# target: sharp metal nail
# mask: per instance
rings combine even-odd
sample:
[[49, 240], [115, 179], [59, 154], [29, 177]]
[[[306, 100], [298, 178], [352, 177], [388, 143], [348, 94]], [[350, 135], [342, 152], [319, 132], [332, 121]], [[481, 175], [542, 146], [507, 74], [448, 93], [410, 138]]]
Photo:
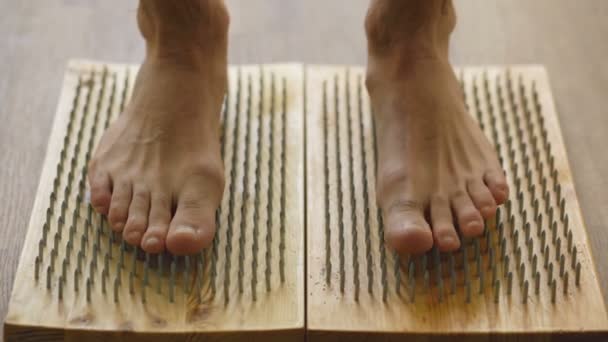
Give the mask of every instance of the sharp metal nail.
[[556, 250], [555, 259], [558, 260], [562, 254], [561, 253], [561, 237], [556, 240]]
[[508, 273], [507, 282], [507, 295], [511, 295], [512, 291], [513, 276], [512, 272], [509, 271]]
[[52, 271], [51, 266], [49, 266], [47, 267], [46, 278], [46, 284], [47, 290], [50, 290], [51, 286], [51, 277]]
[[91, 300], [91, 289], [92, 283], [90, 279], [87, 279], [86, 284], [86, 298], [87, 302], [90, 302]]
[[126, 248], [124, 240], [121, 240], [120, 251], [120, 253], [118, 267], [120, 270], [124, 265], [124, 260], [125, 248]]
[[157, 293], [161, 294], [161, 284], [163, 273], [163, 256], [162, 254], [158, 254], [157, 259], [158, 264], [157, 275]]
[[562, 255], [560, 257], [560, 267], [559, 274], [560, 272], [560, 277], [564, 275], [565, 265], [565, 257], [566, 256]]
[[540, 273], [538, 270], [535, 274], [535, 294], [537, 294], [538, 296], [540, 289]]
[[174, 291], [175, 281], [176, 265], [176, 261], [177, 260], [173, 259], [171, 264], [169, 288], [169, 294], [170, 302], [173, 303], [174, 301]]
[[150, 256], [149, 253], [146, 253], [145, 255], [144, 270], [143, 283], [143, 287], [144, 287], [148, 286], [149, 278], [149, 274], [148, 276], [149, 270], [149, 260]]
[[563, 278], [563, 293], [567, 295], [569, 283], [569, 273], [566, 271]]
[[482, 294], [485, 287], [485, 280], [483, 268], [480, 268], [479, 277], [479, 293]]
[[544, 250], [546, 243], [546, 232], [543, 230], [541, 234], [541, 251], [545, 251]]
[[438, 279], [438, 297], [440, 304], [443, 300], [443, 278], [441, 277], [439, 278]]
[[132, 296], [134, 293], [134, 279], [135, 275], [132, 270], [131, 272], [130, 270], [129, 275], [129, 292]]
[[575, 246], [573, 246], [572, 251], [572, 267], [574, 268], [576, 264], [577, 256], [577, 247]]
[[134, 275], [135, 277], [137, 274], [137, 266], [136, 268], [137, 255], [138, 247], [135, 247], [135, 248], [132, 255], [131, 264], [131, 271]]
[[556, 280], [552, 280], [551, 283], [551, 302], [554, 303], [555, 303], [556, 299]]
[[59, 280], [58, 281], [58, 300], [61, 301], [62, 301], [63, 297], [63, 284], [65, 280], [66, 279], [62, 277], [64, 276], [60, 276]]
[[410, 285], [410, 290], [409, 294], [410, 298], [410, 302], [414, 303], [415, 299], [415, 290], [416, 284], [415, 280], [413, 280]]
[[516, 264], [522, 263], [521, 262], [521, 254], [522, 256], [521, 248], [518, 246], [515, 252], [516, 258]]
[[38, 280], [39, 278], [40, 259], [40, 257], [38, 256], [36, 256], [35, 261], [35, 280]]
[[526, 279], [523, 285], [523, 297], [522, 299], [524, 304], [528, 303], [527, 302], [528, 296], [529, 283]]
[[494, 302], [497, 303], [499, 302], [500, 287], [500, 283], [497, 279], [495, 282], [494, 280]]
[[78, 284], [79, 284], [78, 278], [79, 278], [80, 271], [77, 268], [74, 273], [74, 291], [77, 292], [78, 292], [79, 288]]
[[106, 292], [106, 278], [108, 275], [107, 271], [105, 268], [102, 272], [101, 280], [101, 284], [102, 294], [105, 294]]
[[115, 304], [116, 303], [118, 303], [118, 288], [120, 284], [120, 282], [118, 278], [116, 278], [114, 282], [114, 290], [113, 292], [114, 296], [113, 296]]
[[468, 279], [469, 275], [469, 274], [468, 255], [466, 243], [465, 243], [462, 250], [463, 252], [463, 265], [464, 275], [465, 279]]
[[68, 262], [67, 259], [64, 259], [62, 262], [62, 266], [61, 275], [64, 280], [67, 278], [67, 266]]
[[455, 293], [456, 285], [456, 275], [454, 258], [452, 253], [450, 253], [449, 256], [449, 263], [450, 275], [450, 279], [451, 293], [453, 294]]
[[498, 234], [498, 240], [501, 241], [503, 239], [504, 235], [504, 226], [502, 222], [497, 226]]
[[146, 303], [147, 299], [146, 298], [146, 287], [144, 286], [142, 286], [141, 291], [141, 297], [142, 303]]
[[548, 267], [548, 278], [549, 284], [553, 279], [553, 265], [551, 262]]
[[581, 267], [581, 266], [580, 262], [576, 264], [575, 277], [575, 282], [576, 286], [580, 286]]
[[188, 293], [189, 280], [190, 266], [190, 257], [188, 256], [184, 256], [184, 262], [185, 264], [183, 276], [184, 286], [184, 292]]

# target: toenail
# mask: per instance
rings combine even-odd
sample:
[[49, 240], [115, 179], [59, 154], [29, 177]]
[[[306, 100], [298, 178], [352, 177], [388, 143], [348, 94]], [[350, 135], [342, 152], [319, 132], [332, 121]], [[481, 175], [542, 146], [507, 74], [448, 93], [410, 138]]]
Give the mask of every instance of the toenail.
[[475, 230], [479, 229], [482, 225], [480, 222], [476, 221], [471, 221], [467, 226], [469, 230]]
[[139, 239], [141, 235], [142, 234], [138, 231], [132, 231], [128, 233], [127, 234], [128, 240], [135, 241]]
[[492, 213], [494, 211], [494, 207], [492, 206], [484, 206], [486, 207], [482, 207], [481, 211], [485, 213]]
[[157, 247], [160, 242], [160, 240], [156, 237], [150, 237], [146, 239], [144, 248], [145, 247], [148, 248], [152, 248]]
[[449, 246], [453, 245], [456, 242], [453, 236], [449, 235], [446, 235], [441, 237], [441, 244]]
[[195, 229], [193, 227], [189, 226], [178, 226], [175, 231], [176, 233], [193, 234], [195, 233]]

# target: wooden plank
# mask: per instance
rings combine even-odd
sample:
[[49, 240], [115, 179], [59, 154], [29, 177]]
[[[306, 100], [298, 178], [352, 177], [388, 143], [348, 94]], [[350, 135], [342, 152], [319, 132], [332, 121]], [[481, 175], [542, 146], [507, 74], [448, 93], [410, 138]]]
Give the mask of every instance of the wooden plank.
[[[0, 24], [0, 32], [6, 43], [1, 50], [0, 115], [0, 195], [0, 257], [4, 261], [0, 266], [0, 317], [6, 317], [9, 299], [46, 151], [66, 60], [71, 56], [92, 56], [106, 60], [140, 62], [145, 48], [135, 24], [137, 1], [110, 0], [81, 2], [57, 0], [0, 2], [2, 13], [10, 13]], [[604, 152], [608, 122], [604, 107], [608, 66], [605, 62], [608, 44], [597, 44], [608, 32], [608, 23], [605, 19], [608, 3], [603, 0], [588, 0], [583, 4], [566, 0], [498, 0], [494, 1], [460, 0], [455, 3], [459, 20], [451, 45], [451, 60], [458, 64], [543, 62], [551, 76], [552, 87], [579, 199], [604, 293], [608, 291], [608, 229], [608, 192], [601, 190], [608, 187], [608, 158]], [[297, 60], [306, 63], [365, 63], [365, 40], [362, 25], [368, 1], [354, 0], [347, 5], [319, 0], [288, 2], [281, 0], [267, 0], [263, 4], [246, 0], [230, 0], [231, 18], [229, 58], [233, 63], [248, 63]]]
[[[541, 66], [487, 67], [467, 67], [459, 70], [470, 111], [482, 124], [487, 135], [496, 145], [509, 179], [511, 189], [510, 210], [501, 207], [501, 218], [487, 223], [489, 235], [470, 241], [452, 256], [431, 252], [424, 256], [398, 259], [384, 246], [382, 227], [375, 201], [375, 167], [374, 134], [369, 102], [363, 85], [364, 69], [356, 67], [319, 67], [307, 69], [307, 254], [307, 326], [310, 340], [331, 340], [339, 337], [351, 340], [417, 338], [425, 340], [456, 335], [474, 340], [498, 336], [504, 339], [518, 339], [523, 337], [606, 336], [608, 320], [575, 190], [545, 69]], [[543, 217], [542, 223], [535, 219], [533, 201], [538, 201], [538, 214]], [[501, 245], [504, 237], [509, 263], [503, 257]], [[580, 267], [580, 282], [576, 282], [576, 267]], [[564, 257], [564, 270], [560, 272], [560, 257]], [[536, 270], [541, 279], [536, 291]], [[547, 180], [545, 193], [542, 189], [541, 180]], [[450, 262], [454, 262], [454, 276], [450, 271]], [[530, 223], [528, 240], [525, 224]], [[546, 253], [548, 266], [543, 267]]]
[[137, 70], [136, 66], [97, 63], [88, 61], [71, 61], [68, 67], [33, 210], [13, 289], [4, 332], [8, 341], [92, 339], [147, 340], [151, 339], [192, 340], [212, 339], [243, 340], [258, 336], [273, 340], [285, 338], [302, 338], [304, 334], [304, 226], [302, 100], [302, 67], [297, 65], [247, 66], [229, 69], [230, 87], [223, 113], [222, 147], [228, 177], [225, 194], [218, 217], [220, 225], [213, 246], [199, 255], [178, 258], [147, 255], [120, 244], [120, 238], [111, 233], [104, 219], [92, 211], [86, 200], [86, 160], [107, 124], [120, 113], [129, 96]]

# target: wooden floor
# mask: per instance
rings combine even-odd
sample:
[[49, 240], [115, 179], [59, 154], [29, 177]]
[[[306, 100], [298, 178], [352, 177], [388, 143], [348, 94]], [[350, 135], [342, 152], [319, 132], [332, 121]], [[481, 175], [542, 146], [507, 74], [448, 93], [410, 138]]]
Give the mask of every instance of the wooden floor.
[[[136, 1], [25, 0], [21, 1], [0, 0], [0, 13], [4, 13], [0, 26], [0, 142], [0, 288], [0, 317], [4, 317], [40, 174], [53, 116], [57, 104], [63, 72], [68, 58], [82, 57], [122, 62], [139, 62], [145, 50], [135, 25]], [[608, 83], [608, 45], [604, 42], [608, 33], [608, 2], [601, 0], [578, 2], [563, 0], [499, 0], [457, 0], [459, 23], [452, 42], [452, 60], [457, 65], [524, 63], [541, 63], [547, 66], [578, 193], [604, 293], [608, 293], [608, 250], [602, 247], [608, 245], [608, 158], [605, 147], [608, 142], [608, 114], [604, 106]], [[232, 13], [230, 63], [262, 63], [295, 61], [326, 64], [364, 64], [366, 59], [363, 20], [368, 0], [335, 1], [309, 0], [227, 0]]]

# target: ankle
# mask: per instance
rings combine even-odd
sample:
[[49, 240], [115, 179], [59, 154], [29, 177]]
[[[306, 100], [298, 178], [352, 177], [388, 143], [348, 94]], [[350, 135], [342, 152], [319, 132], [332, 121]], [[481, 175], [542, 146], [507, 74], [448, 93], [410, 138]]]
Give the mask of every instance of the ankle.
[[368, 50], [370, 57], [391, 57], [401, 59], [405, 62], [420, 59], [447, 59], [449, 38], [455, 26], [456, 19], [451, 0], [373, 0], [365, 20], [365, 28], [368, 41]]
[[141, 0], [138, 10], [138, 26], [146, 42], [146, 60], [161, 61], [167, 61], [199, 67], [203, 64], [218, 67], [215, 62], [226, 65], [229, 21], [228, 12], [222, 0], [183, 0], [179, 1], [151, 0]]

